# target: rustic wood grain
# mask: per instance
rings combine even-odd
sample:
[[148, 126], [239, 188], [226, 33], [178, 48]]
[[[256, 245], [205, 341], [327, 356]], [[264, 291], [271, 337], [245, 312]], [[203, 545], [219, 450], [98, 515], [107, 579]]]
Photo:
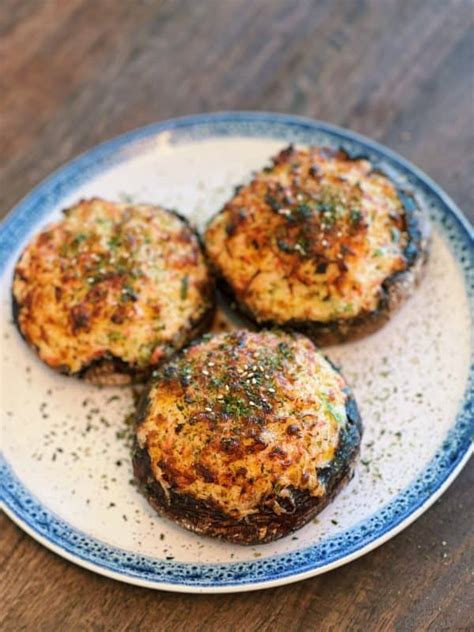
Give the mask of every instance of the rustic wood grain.
[[[262, 109], [307, 115], [350, 127], [389, 145], [430, 173], [473, 220], [474, 124], [473, 33], [474, 3], [470, 0], [346, 0], [182, 0], [2, 0], [0, 10], [0, 216], [4, 214], [44, 176], [80, 152], [118, 133], [159, 119], [196, 112], [229, 109]], [[169, 594], [124, 585], [82, 570], [43, 549], [2, 515], [0, 556], [1, 572], [0, 630], [40, 630], [199, 630], [444, 631], [474, 629], [474, 598], [472, 587], [474, 513], [472, 499], [474, 468], [471, 463], [441, 500], [405, 532], [364, 558], [320, 577], [277, 589], [235, 595], [201, 596]]]

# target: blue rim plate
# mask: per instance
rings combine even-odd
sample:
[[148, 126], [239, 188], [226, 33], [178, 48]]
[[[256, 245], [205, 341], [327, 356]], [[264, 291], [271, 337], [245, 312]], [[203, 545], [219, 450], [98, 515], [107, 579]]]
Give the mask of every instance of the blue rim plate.
[[[387, 541], [411, 523], [439, 498], [459, 473], [471, 454], [474, 404], [472, 393], [474, 372], [472, 362], [463, 400], [459, 402], [458, 414], [444, 440], [425, 468], [410, 484], [372, 515], [355, 525], [300, 550], [250, 561], [221, 564], [180, 563], [138, 554], [109, 545], [68, 524], [35, 497], [15, 473], [15, 467], [2, 456], [0, 460], [2, 504], [5, 511], [20, 527], [45, 546], [65, 558], [88, 569], [125, 582], [153, 588], [185, 592], [230, 592], [267, 588], [307, 578], [333, 569], [357, 558]], [[0, 273], [4, 273], [12, 257], [31, 229], [48, 215], [52, 206], [96, 175], [128, 160], [148, 148], [165, 134], [172, 145], [211, 138], [232, 136], [275, 139], [304, 144], [317, 144], [326, 139], [349, 150], [366, 155], [375, 163], [382, 162], [385, 170], [392, 171], [425, 196], [436, 209], [433, 219], [446, 241], [461, 271], [471, 310], [474, 298], [473, 251], [474, 234], [471, 226], [450, 198], [421, 171], [390, 150], [358, 134], [318, 121], [282, 114], [243, 112], [226, 112], [191, 116], [161, 122], [130, 132], [97, 146], [59, 169], [39, 185], [16, 206], [4, 221], [0, 229]]]

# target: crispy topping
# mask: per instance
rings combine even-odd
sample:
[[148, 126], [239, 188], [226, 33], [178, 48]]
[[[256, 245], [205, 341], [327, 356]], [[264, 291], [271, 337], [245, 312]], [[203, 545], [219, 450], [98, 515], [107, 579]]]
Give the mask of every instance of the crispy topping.
[[[191, 346], [155, 372], [146, 417], [138, 429], [139, 444], [148, 448], [154, 474], [159, 481], [181, 491], [212, 501], [236, 515], [250, 513], [278, 485], [280, 490], [297, 487], [317, 496], [325, 492], [317, 476], [317, 468], [326, 466], [333, 457], [338, 444], [340, 431], [346, 422], [344, 381], [306, 337], [275, 332], [254, 333], [239, 331], [208, 337]], [[168, 471], [171, 463], [176, 476], [172, 481], [163, 476]]]
[[238, 300], [262, 322], [284, 323], [290, 320], [325, 322], [336, 319], [345, 319], [377, 309], [383, 281], [392, 274], [405, 269], [408, 263], [405, 256], [408, 237], [404, 205], [394, 186], [386, 177], [375, 171], [367, 160], [348, 158], [346, 154], [323, 148], [297, 149], [289, 147], [276, 157], [272, 166], [257, 174], [250, 184], [240, 189], [211, 222], [206, 233], [206, 244], [211, 260], [233, 289]]
[[19, 323], [22, 333], [38, 350], [40, 357], [52, 367], [65, 367], [68, 372], [76, 373], [93, 361], [110, 355], [134, 367], [142, 368], [159, 361], [179, 337], [184, 337], [179, 346], [185, 342], [186, 332], [209, 308], [212, 302], [212, 285], [196, 236], [179, 217], [158, 207], [143, 205], [130, 206], [95, 199], [81, 202], [65, 212], [65, 218], [41, 233], [31, 241], [16, 267], [13, 291], [20, 308]]

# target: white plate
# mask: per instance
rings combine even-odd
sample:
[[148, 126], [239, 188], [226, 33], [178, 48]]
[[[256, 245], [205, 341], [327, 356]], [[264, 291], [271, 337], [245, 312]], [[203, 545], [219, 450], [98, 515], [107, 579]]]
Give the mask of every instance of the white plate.
[[[4, 507], [9, 516], [38, 541], [69, 560], [105, 575], [142, 586], [186, 592], [230, 592], [275, 586], [319, 574], [356, 558], [392, 537], [430, 506], [456, 476], [469, 456], [473, 406], [469, 384], [470, 350], [470, 301], [472, 297], [472, 230], [451, 201], [425, 175], [388, 150], [353, 133], [310, 120], [275, 114], [230, 113], [190, 117], [153, 125], [101, 145], [60, 169], [22, 201], [4, 222], [0, 232], [1, 307], [2, 491]], [[98, 389], [45, 368], [24, 344], [11, 321], [10, 286], [14, 262], [31, 235], [60, 215], [61, 209], [84, 197], [99, 196], [115, 200], [127, 198], [177, 208], [200, 228], [242, 182], [290, 141], [299, 144], [323, 144], [366, 155], [400, 184], [412, 190], [435, 224], [435, 238], [427, 273], [417, 293], [381, 331], [358, 342], [328, 349], [327, 354], [338, 364], [353, 387], [365, 425], [361, 462], [351, 483], [317, 519], [292, 536], [260, 547], [239, 547], [194, 535], [157, 516], [130, 483], [132, 472], [125, 434], [125, 418], [133, 407], [130, 389]]]

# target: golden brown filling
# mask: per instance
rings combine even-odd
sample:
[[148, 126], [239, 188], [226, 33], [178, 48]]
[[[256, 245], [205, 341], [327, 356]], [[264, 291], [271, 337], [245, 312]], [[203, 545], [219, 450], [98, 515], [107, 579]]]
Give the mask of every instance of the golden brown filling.
[[146, 367], [157, 363], [178, 335], [206, 312], [212, 299], [209, 274], [196, 237], [186, 224], [174, 214], [154, 206], [117, 204], [97, 199], [81, 202], [66, 212], [63, 220], [46, 229], [32, 240], [22, 255], [16, 267], [13, 292], [20, 307], [19, 324], [25, 338], [37, 348], [41, 358], [51, 366], [75, 372], [108, 353], [134, 367]]
[[350, 160], [345, 154], [319, 148], [297, 150], [290, 148], [280, 153], [273, 166], [260, 172], [248, 186], [244, 186], [209, 224], [206, 234], [206, 244], [211, 260], [233, 289], [237, 297], [261, 322], [270, 321], [282, 323], [292, 320], [327, 322], [334, 319], [347, 319], [377, 309], [382, 282], [391, 275], [406, 268], [406, 262], [403, 254], [408, 238], [403, 207], [394, 186], [385, 176], [373, 171], [370, 162], [363, 160]]
[[237, 519], [254, 512], [270, 498], [272, 509], [277, 513], [282, 511], [277, 498], [291, 498], [292, 489], [306, 490], [313, 496], [323, 495], [325, 490], [317, 475], [317, 468], [327, 466], [333, 458], [346, 420], [344, 381], [305, 336], [266, 331], [257, 333], [241, 331], [208, 336], [182, 353], [157, 372], [156, 381], [150, 391], [146, 417], [137, 431], [139, 445], [149, 452], [153, 474], [166, 491], [170, 488], [205, 501], [211, 501]]

